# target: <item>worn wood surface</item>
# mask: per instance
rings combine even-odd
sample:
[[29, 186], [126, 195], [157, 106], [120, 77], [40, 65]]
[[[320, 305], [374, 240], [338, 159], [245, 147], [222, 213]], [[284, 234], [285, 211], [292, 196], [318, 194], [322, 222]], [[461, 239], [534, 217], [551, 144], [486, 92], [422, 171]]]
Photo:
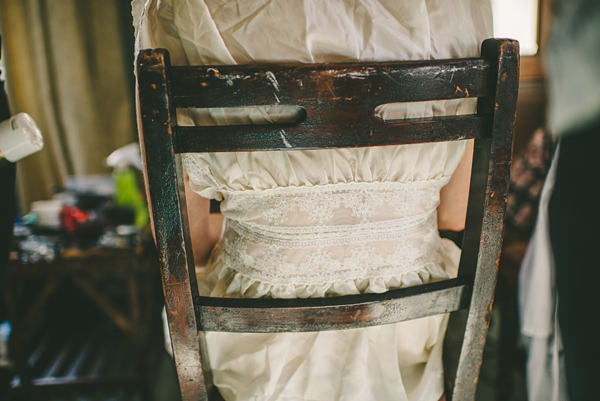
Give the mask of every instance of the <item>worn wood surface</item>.
[[453, 314], [450, 319], [448, 332], [465, 332], [461, 347], [446, 347], [446, 358], [455, 360], [447, 364], [447, 381], [452, 390], [452, 400], [474, 400], [477, 381], [482, 361], [483, 351], [490, 319], [504, 228], [504, 218], [509, 183], [519, 74], [519, 49], [518, 42], [511, 40], [486, 40], [482, 47], [482, 58], [498, 61], [493, 75], [494, 95], [480, 99], [478, 105], [478, 115], [489, 116], [491, 137], [475, 141], [475, 146], [468, 211], [459, 272], [459, 276], [473, 279], [472, 299], [468, 312]]
[[166, 75], [170, 61], [167, 53], [160, 51], [142, 51], [138, 56], [138, 62], [139, 130], [151, 220], [159, 254], [159, 260], [169, 328], [173, 347], [173, 354], [178, 374], [182, 400], [207, 400], [212, 382], [207, 356], [199, 346], [203, 333], [198, 334], [192, 296], [197, 295], [197, 288], [193, 266], [193, 259], [189, 245], [189, 233], [185, 200], [183, 192], [183, 180], [180, 161], [175, 157], [172, 140], [172, 125], [176, 124], [175, 110], [169, 100], [168, 80]]
[[484, 58], [427, 61], [314, 64], [285, 64], [173, 67], [170, 79], [175, 107], [234, 107], [277, 104], [286, 105], [299, 105], [305, 107], [309, 114], [330, 113], [332, 109], [345, 108], [355, 110], [362, 117], [364, 113], [372, 113], [375, 106], [385, 103], [488, 96], [491, 88], [488, 84], [493, 66]]
[[195, 300], [197, 316], [200, 330], [212, 331], [268, 333], [273, 332], [304, 332], [347, 329], [389, 324], [422, 317], [451, 312], [464, 308], [468, 305], [470, 290], [464, 279], [454, 279], [413, 287], [399, 289], [380, 294], [369, 294], [319, 299], [235, 299], [199, 297]]
[[[143, 143], [154, 227], [161, 257], [165, 295], [176, 362], [184, 400], [208, 399], [210, 391], [202, 382], [202, 366], [210, 386], [207, 355], [201, 354], [204, 330], [244, 331], [296, 331], [342, 329], [382, 324], [463, 309], [452, 314], [451, 322], [462, 334], [454, 357], [447, 358], [447, 371], [459, 375], [450, 381], [448, 396], [455, 400], [473, 400], [487, 328], [503, 231], [503, 218], [509, 173], [518, 76], [518, 43], [507, 40], [486, 40], [483, 45], [483, 57], [474, 59], [390, 63], [195, 67], [170, 67], [165, 50], [143, 51], [138, 60], [138, 68], [141, 115], [140, 135]], [[476, 138], [467, 227], [458, 279], [380, 294], [313, 300], [235, 300], [198, 297], [187, 250], [187, 222], [178, 153], [196, 151], [280, 150], [379, 145], [465, 139]], [[235, 107], [276, 104], [302, 107], [301, 118], [293, 124], [265, 126], [177, 127], [174, 111], [175, 107]], [[479, 97], [477, 115], [385, 122], [374, 117], [374, 108], [381, 103], [459, 98]], [[194, 337], [195, 323], [201, 329], [199, 337]]]
[[487, 122], [485, 118], [474, 115], [470, 116], [427, 118], [407, 120], [390, 123], [383, 123], [374, 119], [360, 119], [346, 112], [330, 114], [327, 120], [321, 119], [320, 124], [291, 126], [280, 125], [268, 126], [174, 127], [175, 150], [179, 153], [188, 152], [208, 152], [305, 149], [358, 147], [459, 140], [482, 137], [486, 132]]
[[463, 59], [458, 60], [423, 61], [394, 63], [350, 63], [294, 65], [172, 67], [170, 78], [173, 101], [177, 107], [235, 107], [265, 105], [297, 106], [302, 108], [304, 115], [296, 124], [286, 124], [204, 127], [174, 127], [173, 132], [176, 152], [203, 152], [331, 148], [369, 146], [454, 140], [480, 137], [485, 131], [485, 120], [479, 116], [458, 116], [395, 121], [383, 121], [375, 116], [375, 107], [387, 103], [489, 96], [492, 65], [484, 59]]

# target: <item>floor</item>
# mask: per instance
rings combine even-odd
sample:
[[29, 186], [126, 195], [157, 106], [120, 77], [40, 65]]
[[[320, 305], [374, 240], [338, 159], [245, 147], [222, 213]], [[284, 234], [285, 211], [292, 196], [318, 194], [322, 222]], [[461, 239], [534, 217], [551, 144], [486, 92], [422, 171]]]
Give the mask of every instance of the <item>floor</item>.
[[[108, 400], [147, 401], [165, 399], [163, 387], [168, 389], [169, 358], [163, 346], [162, 323], [160, 319], [161, 304], [160, 287], [156, 282], [156, 304], [151, 308], [153, 316], [144, 324], [145, 329], [128, 335], [117, 327], [101, 310], [75, 287], [64, 282], [44, 307], [22, 341], [28, 366], [27, 370], [36, 386], [28, 389], [16, 371], [16, 358], [13, 357], [13, 369], [11, 373], [2, 372], [2, 382], [0, 386], [0, 400], [30, 401], [101, 401]], [[118, 309], [127, 314], [130, 306], [127, 296], [120, 287], [114, 286], [106, 289]], [[36, 283], [21, 286], [20, 296], [29, 300], [39, 289]], [[155, 379], [162, 376], [167, 380], [167, 384]], [[175, 383], [174, 376], [170, 381]]]
[[512, 386], [499, 383], [498, 375], [499, 367], [499, 351], [500, 315], [498, 310], [493, 310], [487, 339], [485, 347], [482, 367], [477, 388], [476, 401], [527, 401], [525, 375], [525, 351], [521, 342], [518, 347], [517, 353], [513, 356], [511, 370]]

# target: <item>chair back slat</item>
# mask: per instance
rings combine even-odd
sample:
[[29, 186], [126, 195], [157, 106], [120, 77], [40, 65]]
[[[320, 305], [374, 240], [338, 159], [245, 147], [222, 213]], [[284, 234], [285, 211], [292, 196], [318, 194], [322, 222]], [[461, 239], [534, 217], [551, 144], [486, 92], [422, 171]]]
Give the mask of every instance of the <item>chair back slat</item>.
[[404, 120], [388, 123], [375, 121], [367, 116], [352, 123], [336, 121], [337, 113], [332, 112], [317, 123], [301, 124], [297, 126], [281, 125], [261, 125], [193, 127], [181, 126], [173, 127], [174, 145], [176, 153], [197, 152], [224, 152], [237, 151], [314, 149], [377, 146], [470, 139], [483, 137], [489, 132], [487, 119], [476, 115]]
[[195, 303], [198, 323], [201, 330], [212, 331], [267, 333], [272, 332], [304, 332], [349, 329], [396, 323], [417, 318], [452, 312], [467, 307], [469, 299], [468, 284], [462, 278], [413, 287], [403, 288], [380, 294], [368, 294], [336, 297], [332, 298], [294, 299], [227, 299], [204, 297], [198, 297]]
[[175, 108], [196, 107], [242, 107], [260, 105], [287, 105], [302, 106], [313, 103], [312, 111], [318, 114], [355, 105], [367, 109], [387, 103], [489, 96], [492, 92], [490, 63], [480, 58], [433, 61], [370, 63], [346, 63], [324, 64], [206, 66], [182, 67], [172, 67], [169, 76]]

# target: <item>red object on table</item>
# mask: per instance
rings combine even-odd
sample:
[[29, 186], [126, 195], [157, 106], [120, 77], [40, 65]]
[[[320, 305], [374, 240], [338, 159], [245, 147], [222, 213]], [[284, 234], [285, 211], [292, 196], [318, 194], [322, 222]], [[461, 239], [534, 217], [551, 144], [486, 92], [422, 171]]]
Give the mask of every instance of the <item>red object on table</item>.
[[64, 229], [70, 234], [74, 234], [78, 231], [79, 227], [88, 221], [88, 213], [74, 206], [70, 206], [66, 205], [62, 209], [60, 213], [60, 217], [61, 223]]

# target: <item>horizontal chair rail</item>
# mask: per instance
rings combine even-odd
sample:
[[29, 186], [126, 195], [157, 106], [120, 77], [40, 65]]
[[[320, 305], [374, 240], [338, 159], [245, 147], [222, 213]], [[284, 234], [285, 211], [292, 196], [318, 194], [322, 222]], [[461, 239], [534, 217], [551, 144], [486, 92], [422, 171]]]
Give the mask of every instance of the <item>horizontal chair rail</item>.
[[304, 332], [349, 329], [396, 323], [417, 318], [456, 311], [467, 307], [469, 300], [469, 288], [467, 282], [463, 277], [434, 283], [394, 290], [379, 294], [367, 294], [326, 298], [292, 299], [242, 299], [203, 297], [196, 297], [194, 302], [199, 330], [211, 331], [267, 333], [272, 332]]
[[298, 98], [305, 102], [315, 97], [340, 104], [348, 104], [360, 99], [363, 106], [374, 107], [379, 104], [394, 102], [409, 102], [440, 99], [450, 99], [489, 96], [492, 92], [492, 66], [488, 61], [477, 58], [438, 61], [353, 63], [213, 66], [171, 66], [167, 73], [174, 103], [176, 108], [199, 107], [240, 107], [277, 104], [300, 105]]
[[[327, 122], [321, 121], [317, 127], [309, 123], [295, 126], [283, 125], [204, 126], [173, 126], [174, 146], [176, 153], [272, 150], [311, 149], [355, 147], [390, 145], [482, 138], [487, 131], [488, 120], [484, 117], [476, 115], [401, 120], [387, 123], [370, 119], [359, 119], [346, 126], [335, 121], [335, 115], [331, 114], [331, 130], [327, 130]], [[448, 132], [455, 133], [451, 138]]]

